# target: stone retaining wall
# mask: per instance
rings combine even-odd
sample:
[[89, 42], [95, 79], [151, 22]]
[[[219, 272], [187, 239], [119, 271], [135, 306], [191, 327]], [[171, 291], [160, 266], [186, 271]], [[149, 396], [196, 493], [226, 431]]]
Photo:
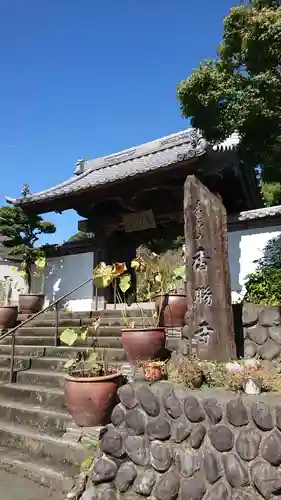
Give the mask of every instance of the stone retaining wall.
[[266, 307], [250, 304], [243, 304], [243, 310], [242, 319], [244, 334], [244, 356], [250, 358], [259, 356], [263, 359], [272, 360], [281, 354], [281, 321], [280, 306]]
[[100, 442], [100, 452], [86, 475], [80, 478], [80, 489], [69, 494], [68, 498], [87, 500], [135, 500], [148, 497], [152, 500], [249, 500], [281, 498], [281, 397], [268, 394], [257, 397], [241, 396], [232, 393], [215, 390], [188, 391], [166, 382], [150, 384], [142, 383], [124, 385], [119, 391], [120, 403], [115, 408], [112, 415], [112, 424], [107, 426]]

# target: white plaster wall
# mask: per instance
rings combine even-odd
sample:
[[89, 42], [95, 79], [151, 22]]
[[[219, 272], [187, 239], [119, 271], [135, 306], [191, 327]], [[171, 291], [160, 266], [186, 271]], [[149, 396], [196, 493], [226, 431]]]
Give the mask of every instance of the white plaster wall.
[[[94, 261], [94, 253], [92, 252], [73, 255], [69, 255], [62, 257], [48, 259], [48, 264], [45, 270], [45, 281], [44, 292], [49, 303], [64, 295], [91, 277], [93, 271]], [[65, 306], [74, 311], [83, 311], [92, 309], [93, 297], [93, 287], [92, 282], [90, 282], [69, 296], [64, 302]]]
[[[278, 236], [281, 234], [281, 225], [272, 227], [248, 229], [228, 233], [228, 248], [231, 279], [231, 288], [234, 293], [233, 297], [235, 300], [235, 293], [243, 293], [245, 281], [248, 274], [256, 270], [257, 265], [256, 261], [262, 257], [264, 249], [269, 240]], [[44, 292], [47, 298], [47, 302], [51, 302], [56, 299], [62, 296], [81, 283], [91, 277], [94, 265], [94, 252], [66, 256], [58, 258], [52, 258], [48, 260], [48, 266], [45, 272], [45, 283]], [[90, 310], [95, 307], [95, 301], [93, 297], [93, 286], [91, 282], [69, 296], [64, 304], [69, 309], [73, 311], [81, 311]], [[15, 265], [0, 261], [0, 278], [8, 275], [13, 277], [13, 279], [19, 283], [19, 287], [24, 289], [25, 285], [21, 277], [12, 272], [11, 268]], [[34, 283], [33, 290], [38, 291], [39, 282]], [[103, 307], [102, 297], [98, 307]]]
[[281, 226], [272, 226], [272, 227], [248, 229], [240, 231], [230, 232], [228, 234], [228, 248], [232, 291], [239, 293], [245, 290], [244, 286], [247, 275], [255, 271], [257, 266], [257, 262], [263, 255], [264, 248], [269, 241], [281, 234]]
[[18, 297], [19, 293], [25, 293], [27, 290], [27, 286], [22, 276], [14, 270], [20, 268], [20, 263], [12, 261], [3, 259], [0, 258], [0, 281], [4, 280], [8, 276], [13, 280], [12, 288], [12, 292], [11, 299], [12, 303], [17, 304], [18, 302]]

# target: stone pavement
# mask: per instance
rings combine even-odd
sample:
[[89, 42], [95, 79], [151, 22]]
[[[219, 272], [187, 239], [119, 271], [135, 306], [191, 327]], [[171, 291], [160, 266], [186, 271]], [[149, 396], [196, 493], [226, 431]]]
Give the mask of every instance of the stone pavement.
[[63, 500], [63, 494], [54, 492], [35, 483], [27, 479], [16, 476], [7, 472], [3, 470], [0, 470], [0, 496], [1, 500], [16, 500], [20, 497], [20, 500]]

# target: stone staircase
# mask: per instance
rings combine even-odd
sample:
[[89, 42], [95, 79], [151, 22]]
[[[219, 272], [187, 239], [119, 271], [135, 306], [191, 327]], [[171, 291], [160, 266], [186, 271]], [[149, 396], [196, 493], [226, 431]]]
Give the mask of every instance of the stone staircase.
[[[81, 443], [81, 430], [74, 425], [65, 407], [63, 390], [64, 378], [63, 365], [69, 357], [74, 357], [79, 348], [92, 345], [92, 335], [96, 340], [97, 349], [101, 352], [105, 350], [108, 363], [120, 367], [126, 363], [126, 357], [122, 346], [121, 329], [123, 322], [120, 311], [106, 310], [101, 312], [83, 313], [60, 313], [59, 330], [60, 334], [67, 327], [79, 328], [82, 324], [89, 326], [89, 336], [87, 341], [78, 343], [75, 347], [54, 347], [55, 325], [55, 317], [53, 312], [44, 313], [17, 331], [15, 355], [15, 383], [9, 383], [9, 375], [11, 351], [11, 336], [0, 341], [0, 467], [18, 474], [23, 475], [52, 488], [67, 491], [72, 487], [74, 477], [79, 470], [79, 463], [90, 454]], [[140, 322], [139, 311], [131, 311], [136, 327]], [[93, 322], [98, 315], [101, 319], [97, 333], [92, 326]], [[169, 339], [169, 348], [175, 348], [176, 339]]]

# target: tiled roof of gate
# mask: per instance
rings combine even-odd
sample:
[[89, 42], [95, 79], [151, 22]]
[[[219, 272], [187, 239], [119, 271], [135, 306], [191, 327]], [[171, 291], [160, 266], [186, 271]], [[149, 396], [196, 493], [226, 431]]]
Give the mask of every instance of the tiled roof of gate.
[[[114, 154], [88, 161], [80, 161], [77, 165], [78, 170], [82, 167], [82, 172], [66, 181], [49, 189], [20, 198], [16, 199], [7, 198], [8, 202], [20, 205], [27, 204], [39, 201], [47, 201], [64, 196], [87, 190], [87, 189], [112, 183], [156, 170], [163, 167], [168, 166], [181, 161], [191, 159], [205, 154], [210, 146], [200, 133], [194, 129], [188, 129], [178, 133], [170, 135], [142, 145]], [[240, 140], [236, 133], [221, 144], [212, 148], [215, 151], [223, 151], [235, 148]]]

